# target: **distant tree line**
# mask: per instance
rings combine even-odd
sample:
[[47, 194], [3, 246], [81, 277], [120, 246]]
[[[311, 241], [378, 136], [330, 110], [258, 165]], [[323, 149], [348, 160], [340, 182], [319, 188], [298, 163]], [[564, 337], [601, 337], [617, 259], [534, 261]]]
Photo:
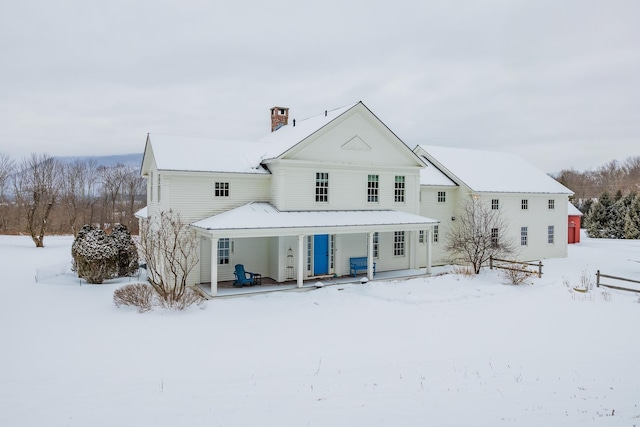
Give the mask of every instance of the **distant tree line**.
[[94, 160], [74, 160], [66, 162], [47, 154], [34, 153], [16, 161], [0, 151], [0, 234], [28, 234], [37, 246], [43, 246], [44, 236], [48, 234], [75, 234], [86, 224], [103, 229], [112, 229], [115, 224], [123, 224], [134, 234], [138, 234], [138, 222], [133, 214], [146, 204], [146, 186], [137, 168], [118, 164], [114, 166], [101, 166]]
[[562, 171], [553, 177], [574, 192], [572, 202], [583, 214], [582, 226], [586, 229], [589, 236], [597, 238], [640, 239], [640, 156], [628, 158], [622, 163], [615, 160], [608, 162], [594, 171], [578, 172], [572, 169]]

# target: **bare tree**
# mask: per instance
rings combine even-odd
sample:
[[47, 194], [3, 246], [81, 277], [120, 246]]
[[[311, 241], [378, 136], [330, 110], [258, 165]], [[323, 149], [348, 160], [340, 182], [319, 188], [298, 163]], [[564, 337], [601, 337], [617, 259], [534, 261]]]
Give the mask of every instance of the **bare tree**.
[[491, 257], [500, 258], [512, 257], [516, 252], [517, 247], [513, 239], [507, 238], [508, 223], [501, 216], [499, 210], [494, 210], [485, 202], [475, 197], [473, 197], [463, 205], [460, 213], [456, 216], [456, 220], [448, 231], [448, 238], [446, 249], [455, 261], [460, 261], [470, 264], [477, 275], [482, 267]]
[[63, 165], [62, 170], [63, 183], [62, 192], [62, 203], [66, 216], [67, 225], [74, 236], [78, 231], [80, 226], [87, 223], [91, 223], [91, 220], [85, 221], [87, 208], [92, 208], [95, 203], [95, 186], [97, 179], [95, 172], [95, 161], [92, 163], [81, 160], [76, 160], [72, 162]]
[[17, 203], [23, 214], [25, 231], [29, 233], [37, 247], [44, 247], [44, 238], [48, 228], [48, 221], [59, 194], [61, 170], [59, 161], [50, 155], [34, 153], [23, 159], [17, 171], [14, 175], [14, 191]]
[[141, 226], [139, 239], [142, 254], [145, 259], [148, 277], [150, 283], [163, 301], [167, 307], [177, 307], [184, 303], [184, 299], [192, 297], [186, 290], [187, 277], [197, 263], [197, 239], [194, 231], [189, 228], [181, 219], [179, 214], [169, 212], [161, 212], [159, 216], [144, 222]]
[[0, 230], [4, 230], [8, 228], [9, 222], [8, 218], [10, 210], [9, 202], [6, 194], [9, 181], [14, 171], [15, 166], [13, 160], [6, 154], [0, 152]]

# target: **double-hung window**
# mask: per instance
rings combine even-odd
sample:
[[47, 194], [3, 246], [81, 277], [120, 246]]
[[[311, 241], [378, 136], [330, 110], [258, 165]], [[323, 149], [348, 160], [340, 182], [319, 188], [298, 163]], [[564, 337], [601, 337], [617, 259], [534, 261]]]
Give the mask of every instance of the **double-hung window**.
[[397, 231], [395, 232], [394, 233], [394, 256], [404, 256], [405, 254], [405, 235], [404, 231]]
[[528, 244], [528, 227], [524, 226], [526, 227], [521, 227], [521, 246], [527, 246]]
[[439, 239], [439, 227], [438, 225], [434, 225], [433, 228], [433, 233], [432, 242], [434, 243], [438, 243]]
[[554, 227], [553, 225], [549, 225], [548, 228], [548, 244], [554, 244]]
[[548, 202], [548, 209], [550, 210], [554, 210], [555, 208], [555, 200], [553, 199], [549, 199]]
[[230, 238], [222, 238], [218, 240], [218, 253], [217, 257], [219, 265], [226, 265], [230, 263]]
[[395, 176], [394, 199], [395, 203], [404, 203], [405, 201], [405, 176]]
[[497, 228], [491, 228], [491, 247], [496, 248], [498, 247], [499, 243], [499, 229]]
[[522, 199], [521, 202], [521, 209], [524, 210], [528, 210], [528, 199]]
[[437, 202], [440, 203], [445, 203], [446, 201], [446, 192], [444, 191], [438, 191], [437, 194]]
[[367, 201], [371, 203], [377, 203], [379, 200], [379, 175], [374, 175], [370, 174], [368, 175], [367, 194]]
[[378, 232], [374, 232], [373, 237], [373, 248], [372, 246], [373, 257], [377, 259], [378, 257], [379, 259], [379, 234]]
[[492, 199], [491, 204], [491, 209], [494, 210], [498, 210], [499, 208], [499, 199]]
[[315, 193], [315, 201], [323, 203], [328, 202], [328, 197], [329, 175], [327, 172], [316, 172]]

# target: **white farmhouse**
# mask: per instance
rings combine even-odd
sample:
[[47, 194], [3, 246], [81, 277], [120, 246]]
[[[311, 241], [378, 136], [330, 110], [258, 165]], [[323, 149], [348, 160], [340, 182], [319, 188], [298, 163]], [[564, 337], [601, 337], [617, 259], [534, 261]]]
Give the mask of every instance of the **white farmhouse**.
[[316, 277], [350, 275], [352, 258], [366, 258], [359, 272], [372, 279], [375, 272], [423, 268], [429, 273], [432, 263], [445, 263], [444, 243], [447, 229], [466, 197], [483, 197], [497, 206], [509, 220], [511, 227], [508, 232], [522, 241], [522, 260], [567, 256], [567, 201], [571, 191], [513, 155], [421, 146], [412, 150], [362, 103], [358, 102], [303, 120], [289, 122], [288, 108], [271, 108], [272, 132], [262, 140], [253, 142], [229, 141], [150, 134], [147, 138], [141, 172], [148, 182], [148, 203], [141, 216], [146, 220], [171, 209], [192, 225], [199, 237], [199, 263], [188, 279], [189, 284], [211, 283], [211, 294], [216, 295], [218, 281], [234, 280], [234, 266], [241, 263], [246, 269], [279, 282], [294, 281], [301, 287], [304, 280]]

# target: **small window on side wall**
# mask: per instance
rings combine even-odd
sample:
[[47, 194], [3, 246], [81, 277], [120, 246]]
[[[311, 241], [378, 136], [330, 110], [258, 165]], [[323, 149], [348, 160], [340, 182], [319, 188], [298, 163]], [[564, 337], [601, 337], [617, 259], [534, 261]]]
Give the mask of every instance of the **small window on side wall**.
[[229, 183], [230, 182], [215, 182], [214, 185], [214, 197], [229, 197], [230, 193], [229, 188], [230, 188]]
[[437, 202], [440, 203], [445, 203], [446, 201], [446, 192], [444, 191], [438, 191], [437, 196]]

